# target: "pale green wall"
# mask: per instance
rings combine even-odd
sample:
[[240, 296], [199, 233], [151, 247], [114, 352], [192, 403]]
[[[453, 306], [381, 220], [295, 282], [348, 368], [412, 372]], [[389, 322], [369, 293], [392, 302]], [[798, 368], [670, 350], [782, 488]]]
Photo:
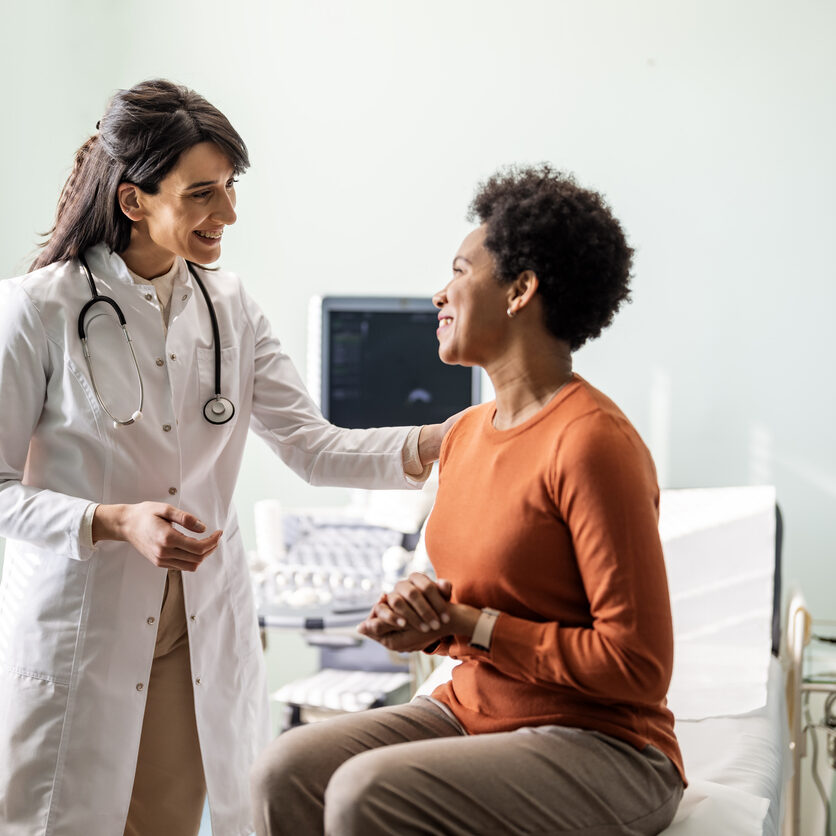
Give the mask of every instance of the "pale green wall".
[[[601, 341], [578, 353], [576, 368], [620, 402], [653, 447], [664, 485], [685, 486], [775, 481], [786, 518], [787, 575], [800, 580], [817, 615], [835, 617], [836, 562], [829, 553], [836, 538], [836, 452], [832, 322], [836, 299], [833, 257], [836, 125], [835, 6], [824, 2], [605, 0], [534, 2], [530, 0], [430, 0], [410, 5], [381, 0], [192, 2], [74, 2], [5, 5], [1, 68], [6, 90], [1, 147], [6, 162], [0, 228], [0, 276], [15, 274], [47, 226], [74, 148], [91, 132], [110, 91], [161, 74], [194, 86], [226, 112], [250, 144], [254, 168], [239, 183], [239, 224], [225, 239], [224, 265], [240, 272], [300, 366], [304, 368], [307, 301], [315, 292], [429, 294], [445, 281], [451, 256], [466, 228], [463, 215], [475, 183], [501, 162], [549, 160], [606, 192], [637, 248], [634, 302]], [[253, 441], [236, 491], [246, 540], [252, 545], [251, 503], [268, 495], [292, 505], [341, 501], [342, 493], [310, 490]], [[13, 405], [3, 405], [5, 420], [14, 420]]]

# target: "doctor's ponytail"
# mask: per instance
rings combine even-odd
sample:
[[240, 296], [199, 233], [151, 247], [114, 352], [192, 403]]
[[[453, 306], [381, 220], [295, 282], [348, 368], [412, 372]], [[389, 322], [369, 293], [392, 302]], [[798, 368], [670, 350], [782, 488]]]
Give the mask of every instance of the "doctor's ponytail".
[[[120, 226], [112, 207], [110, 213], [100, 195], [109, 191], [108, 186], [114, 183], [119, 186], [121, 171], [108, 156], [99, 142], [98, 134], [94, 134], [76, 152], [73, 168], [61, 192], [56, 212], [56, 221], [41, 252], [29, 269], [34, 270], [51, 263], [71, 259], [108, 237], [108, 226]], [[128, 240], [131, 228], [128, 222]]]
[[183, 152], [201, 142], [213, 142], [229, 159], [236, 174], [249, 168], [248, 152], [242, 139], [222, 113], [196, 92], [165, 80], [159, 79], [140, 83], [127, 90], [118, 91], [111, 101], [94, 134], [76, 152], [73, 168], [61, 192], [54, 225], [30, 269], [34, 270], [51, 263], [73, 259], [94, 245], [104, 242], [112, 252], [120, 253], [129, 246], [132, 223], [122, 211], [118, 201], [118, 188], [121, 182], [131, 182], [147, 193], [156, 194], [163, 178], [173, 169]]
[[58, 205], [56, 212], [56, 217], [61, 217], [68, 202], [70, 202], [77, 186], [78, 179], [85, 162], [98, 138], [95, 133], [80, 147], [76, 153], [72, 171], [62, 190]]

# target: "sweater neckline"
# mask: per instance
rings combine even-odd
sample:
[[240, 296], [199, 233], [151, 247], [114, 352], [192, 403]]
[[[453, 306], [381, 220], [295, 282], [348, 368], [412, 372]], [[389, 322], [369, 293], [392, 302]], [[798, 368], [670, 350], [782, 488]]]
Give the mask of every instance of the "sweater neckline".
[[513, 427], [503, 430], [497, 429], [493, 423], [496, 413], [496, 401], [492, 402], [490, 410], [486, 408], [483, 419], [484, 423], [483, 428], [487, 439], [496, 443], [501, 443], [517, 436], [526, 431], [551, 415], [584, 381], [578, 374], [573, 372], [570, 380], [560, 388], [550, 401], [534, 414], [523, 422]]

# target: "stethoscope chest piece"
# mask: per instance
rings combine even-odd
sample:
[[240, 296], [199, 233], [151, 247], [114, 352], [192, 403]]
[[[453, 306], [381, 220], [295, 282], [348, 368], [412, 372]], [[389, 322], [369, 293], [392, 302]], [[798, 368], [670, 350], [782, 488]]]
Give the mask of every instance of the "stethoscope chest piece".
[[217, 394], [205, 403], [203, 410], [203, 414], [207, 421], [214, 424], [223, 424], [228, 422], [233, 416], [235, 412], [234, 406], [230, 400]]

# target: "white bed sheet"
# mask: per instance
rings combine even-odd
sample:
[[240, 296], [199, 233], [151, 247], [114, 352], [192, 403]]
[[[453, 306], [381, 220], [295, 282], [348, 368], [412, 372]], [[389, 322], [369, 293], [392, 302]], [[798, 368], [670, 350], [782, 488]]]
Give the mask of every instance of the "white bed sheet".
[[689, 784], [675, 822], [664, 832], [665, 836], [705, 836], [710, 833], [728, 836], [779, 836], [783, 811], [783, 792], [789, 777], [788, 729], [784, 673], [778, 660], [773, 658], [770, 663], [767, 704], [762, 708], [743, 715], [676, 722], [676, 732], [682, 751]]

